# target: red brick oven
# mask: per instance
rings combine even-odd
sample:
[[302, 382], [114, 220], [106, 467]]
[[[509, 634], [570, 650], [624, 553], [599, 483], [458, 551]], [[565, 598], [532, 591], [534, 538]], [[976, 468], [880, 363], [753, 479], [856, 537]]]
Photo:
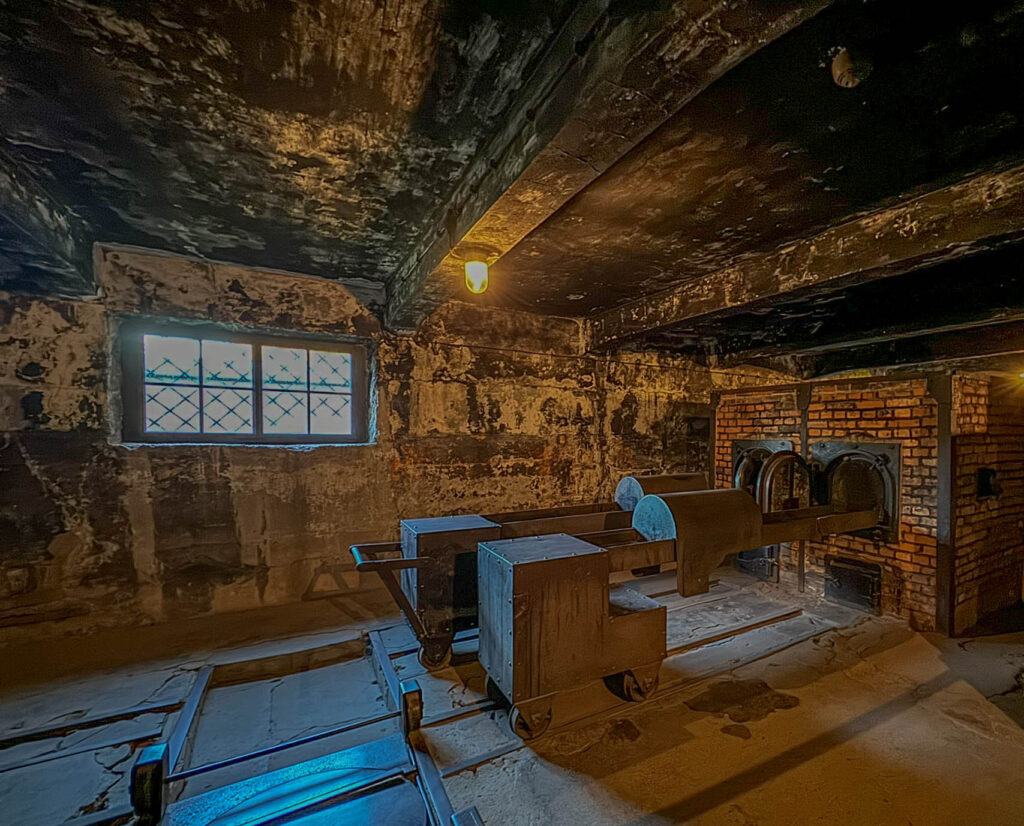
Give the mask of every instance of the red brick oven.
[[[806, 546], [805, 564], [810, 574], [825, 574], [826, 561], [881, 569], [881, 611], [907, 618], [914, 628], [956, 634], [974, 625], [982, 616], [1020, 601], [1024, 576], [1024, 381], [978, 373], [833, 380], [723, 392], [717, 398], [713, 455], [716, 487], [734, 486], [737, 448], [754, 440], [770, 441], [774, 450], [790, 448], [820, 472], [825, 457], [856, 446], [883, 454], [893, 483], [893, 511], [889, 528], [864, 535], [843, 535]], [[779, 555], [780, 577], [796, 576], [799, 557], [796, 547], [783, 547]], [[829, 495], [819, 488], [817, 498]]]

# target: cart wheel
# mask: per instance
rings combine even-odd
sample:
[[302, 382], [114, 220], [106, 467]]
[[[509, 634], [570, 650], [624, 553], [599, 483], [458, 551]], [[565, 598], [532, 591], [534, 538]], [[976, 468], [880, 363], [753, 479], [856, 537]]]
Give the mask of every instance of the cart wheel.
[[624, 696], [631, 702], [640, 702], [646, 700], [656, 691], [658, 683], [658, 678], [657, 673], [645, 688], [631, 670], [623, 673], [622, 687]]
[[621, 698], [631, 702], [640, 702], [649, 698], [656, 690], [658, 683], [658, 678], [656, 674], [645, 690], [640, 681], [632, 671], [627, 671], [605, 677], [605, 682], [608, 689]]
[[547, 709], [545, 713], [538, 718], [532, 727], [518, 707], [513, 707], [510, 712], [509, 719], [509, 724], [513, 733], [524, 741], [540, 737], [548, 728], [551, 721], [551, 708]]
[[421, 646], [418, 652], [417, 657], [418, 663], [428, 671], [435, 671], [447, 667], [450, 663], [452, 655], [452, 649], [450, 645], [441, 650], [437, 647], [431, 647]]

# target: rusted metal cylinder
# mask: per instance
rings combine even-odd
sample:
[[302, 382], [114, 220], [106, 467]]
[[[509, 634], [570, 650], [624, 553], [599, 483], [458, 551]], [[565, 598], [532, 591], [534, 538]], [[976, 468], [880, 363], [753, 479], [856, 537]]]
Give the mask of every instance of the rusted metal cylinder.
[[641, 476], [626, 476], [618, 483], [615, 493], [615, 502], [622, 510], [632, 511], [643, 496], [651, 494], [671, 493], [708, 490], [706, 474], [699, 472], [688, 472], [688, 473]]
[[632, 526], [648, 541], [671, 539], [676, 541], [677, 583], [679, 592], [685, 596], [707, 592], [709, 585], [709, 575], [729, 554], [761, 547], [762, 514], [755, 500], [746, 491], [734, 489], [713, 490], [645, 495], [637, 504], [633, 512]]

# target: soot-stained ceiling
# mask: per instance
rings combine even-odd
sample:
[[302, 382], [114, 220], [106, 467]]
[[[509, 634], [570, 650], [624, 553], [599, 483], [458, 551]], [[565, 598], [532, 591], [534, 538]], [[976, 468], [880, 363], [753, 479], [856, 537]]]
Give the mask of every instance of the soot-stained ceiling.
[[489, 290], [475, 302], [588, 319], [592, 347], [656, 347], [734, 362], [783, 356], [814, 360], [807, 371], [910, 361], [955, 350], [1024, 349], [1024, 317], [1018, 317], [1020, 275], [1010, 267], [1024, 234], [1024, 5], [1016, 0], [939, 4], [925, 0], [484, 0], [153, 0], [0, 0], [0, 289], [85, 295], [92, 292], [91, 243], [120, 243], [340, 279], [396, 329], [407, 329], [453, 293], [470, 300], [448, 268], [479, 230], [497, 256]]
[[438, 203], [443, 203], [466, 165], [501, 122], [504, 113], [573, 4], [517, 0], [405, 0], [389, 4], [364, 0], [156, 0], [149, 2], [66, 0], [0, 0], [0, 288], [73, 293], [91, 290], [87, 250], [92, 241], [136, 244], [175, 252], [343, 279], [354, 285], [381, 283], [398, 267]]
[[[1020, 158], [1024, 152], [1024, 75], [1019, 68], [1024, 46], [1024, 5], [1018, 2], [933, 3], [928, 0], [849, 0], [837, 3], [740, 64], [686, 106], [504, 256], [494, 268], [492, 300], [540, 312], [582, 316], [725, 267], [747, 255], [762, 252], [923, 191]], [[844, 46], [868, 72], [856, 88], [842, 88], [831, 77], [832, 58]]]
[[1009, 352], [1024, 353], [1024, 242], [1005, 243], [997, 248], [881, 280], [853, 284], [821, 295], [812, 293], [746, 307], [743, 311], [709, 316], [694, 323], [667, 328], [648, 335], [645, 343], [700, 358], [713, 357], [726, 364], [764, 362], [782, 356], [799, 359], [801, 371], [813, 375], [856, 368], [893, 366]]

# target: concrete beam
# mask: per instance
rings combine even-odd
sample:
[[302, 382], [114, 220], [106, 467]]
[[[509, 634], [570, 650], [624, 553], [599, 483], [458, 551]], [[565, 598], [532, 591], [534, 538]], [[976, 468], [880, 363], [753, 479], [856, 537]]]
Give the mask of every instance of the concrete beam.
[[746, 308], [769, 305], [775, 299], [838, 289], [849, 285], [889, 277], [967, 255], [1024, 237], [1024, 164], [977, 176], [933, 191], [742, 262], [730, 268], [706, 275], [593, 317], [590, 327], [590, 346], [594, 349], [612, 347], [651, 331], [697, 322], [706, 322]]
[[854, 348], [893, 343], [897, 341], [981, 330], [988, 327], [997, 327], [1013, 322], [1024, 322], [1024, 309], [1016, 310], [999, 309], [975, 314], [968, 320], [950, 324], [913, 325], [909, 324], [899, 329], [886, 328], [873, 331], [846, 332], [833, 335], [824, 330], [818, 336], [791, 342], [781, 342], [774, 345], [724, 354], [721, 358], [721, 366], [730, 366], [778, 356], [818, 356]]
[[855, 369], [879, 368], [967, 361], [982, 358], [1024, 354], [1024, 322], [1019, 320], [1003, 324], [958, 330], [929, 332], [920, 336], [853, 346], [819, 355], [813, 361], [812, 375], [818, 376]]
[[753, 53], [827, 7], [833, 0], [676, 0], [669, 8], [618, 19], [610, 9], [608, 0], [588, 0], [580, 5], [552, 44], [510, 114], [507, 126], [474, 160], [451, 200], [439, 208], [415, 251], [392, 280], [385, 323], [393, 330], [413, 329], [440, 304], [462, 293], [464, 261], [482, 257], [492, 264], [711, 83]]

